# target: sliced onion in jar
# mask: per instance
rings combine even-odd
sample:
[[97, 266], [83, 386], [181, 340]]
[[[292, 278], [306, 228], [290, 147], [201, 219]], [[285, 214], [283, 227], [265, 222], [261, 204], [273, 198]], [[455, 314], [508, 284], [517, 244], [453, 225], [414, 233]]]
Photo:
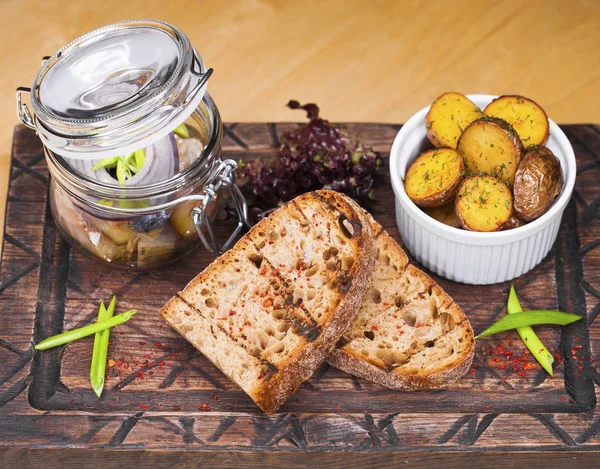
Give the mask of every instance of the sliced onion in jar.
[[144, 186], [165, 180], [170, 178], [179, 172], [179, 153], [174, 134], [170, 133], [164, 138], [152, 145], [146, 148], [145, 155], [145, 161], [138, 173], [134, 175], [129, 179], [125, 181], [125, 186]]
[[[170, 133], [166, 137], [145, 148], [145, 160], [144, 164], [138, 173], [125, 181], [125, 186], [144, 186], [163, 181], [170, 178], [179, 172], [179, 153], [174, 134]], [[74, 169], [92, 179], [105, 183], [121, 187], [118, 181], [110, 175], [106, 168], [101, 168], [95, 171], [91, 169], [99, 160], [70, 159], [69, 162]]]
[[[174, 134], [170, 134], [145, 149], [145, 161], [140, 171], [125, 182], [125, 186], [129, 187], [150, 185], [170, 178], [179, 172], [179, 153]], [[91, 168], [99, 161], [75, 159], [70, 159], [69, 162], [74, 169], [94, 180], [113, 185], [117, 188], [122, 187], [116, 179], [112, 177], [104, 167], [95, 171]], [[103, 212], [91, 211], [84, 205], [77, 203], [77, 207], [95, 217], [107, 220], [130, 220], [136, 217], [113, 216]], [[120, 207], [119, 201], [111, 200], [104, 203], [109, 207]], [[95, 198], [85, 197], [91, 202], [103, 204], [103, 201]], [[123, 208], [133, 208], [130, 201], [124, 200]], [[159, 204], [160, 201], [153, 201]]]

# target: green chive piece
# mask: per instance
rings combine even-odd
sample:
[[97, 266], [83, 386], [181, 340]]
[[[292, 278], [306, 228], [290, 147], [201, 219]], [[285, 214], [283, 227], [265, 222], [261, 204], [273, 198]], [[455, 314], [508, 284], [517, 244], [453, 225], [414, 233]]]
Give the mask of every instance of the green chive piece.
[[188, 127], [183, 123], [173, 130], [173, 133], [184, 139], [188, 138], [190, 137]]
[[104, 206], [111, 207], [114, 205], [114, 202], [110, 200], [101, 199], [97, 201], [99, 204]]
[[102, 159], [91, 168], [94, 172], [102, 168], [108, 168], [112, 167], [116, 164], [120, 157], [116, 156], [114, 157], [110, 157]]
[[115, 316], [109, 319], [86, 326], [68, 331], [48, 338], [42, 341], [35, 346], [35, 350], [44, 350], [65, 344], [91, 335], [97, 332], [117, 326], [129, 320], [138, 311], [134, 309]]
[[[101, 395], [104, 387], [104, 379], [106, 368], [108, 348], [108, 344], [110, 335], [110, 329], [106, 329], [95, 333], [94, 344], [90, 373], [91, 386], [99, 399]], [[112, 318], [114, 314], [116, 301], [116, 297], [114, 295], [107, 310], [102, 302], [98, 314], [98, 322]]]
[[[552, 365], [554, 361], [554, 358], [541, 341], [530, 326], [523, 326], [516, 329], [523, 342], [538, 362], [547, 372], [551, 376], [553, 376], [553, 370]], [[511, 287], [508, 299], [507, 310], [508, 314], [513, 314], [523, 312], [513, 284]]]
[[141, 150], [136, 150], [134, 153], [134, 159], [135, 165], [138, 171], [141, 170], [142, 167], [145, 161], [145, 150], [143, 149], [139, 149]]
[[559, 325], [564, 326], [582, 319], [582, 317], [574, 314], [557, 311], [547, 310], [532, 310], [523, 312], [517, 312], [503, 317], [474, 338], [478, 339], [501, 332], [527, 326], [540, 325]]
[[[100, 348], [100, 344], [102, 337], [103, 332], [96, 332], [94, 338], [94, 344], [91, 364], [90, 371], [90, 379], [92, 387], [97, 396], [100, 397], [103, 387], [104, 383], [103, 379], [98, 380], [97, 376], [94, 371], [98, 369], [98, 361]], [[103, 302], [101, 301], [98, 314], [97, 321], [100, 322], [107, 319], [107, 310]]]
[[125, 185], [125, 182], [127, 178], [126, 175], [126, 170], [122, 160], [118, 158], [117, 163], [116, 171], [117, 179], [120, 185]]

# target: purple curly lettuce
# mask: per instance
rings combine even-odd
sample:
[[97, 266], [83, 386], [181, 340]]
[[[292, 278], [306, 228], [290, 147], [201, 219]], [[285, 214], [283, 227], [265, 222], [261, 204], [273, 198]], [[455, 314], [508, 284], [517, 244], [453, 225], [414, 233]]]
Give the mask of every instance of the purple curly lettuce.
[[244, 189], [255, 211], [264, 211], [277, 206], [305, 192], [323, 188], [342, 192], [359, 201], [374, 200], [373, 185], [373, 178], [381, 163], [381, 155], [363, 144], [356, 138], [351, 138], [344, 132], [319, 116], [319, 107], [312, 103], [301, 106], [299, 102], [292, 100], [287, 105], [292, 109], [302, 109], [306, 111], [309, 122], [292, 131], [285, 132], [281, 139], [282, 143], [276, 159], [271, 161], [258, 158], [239, 168]]

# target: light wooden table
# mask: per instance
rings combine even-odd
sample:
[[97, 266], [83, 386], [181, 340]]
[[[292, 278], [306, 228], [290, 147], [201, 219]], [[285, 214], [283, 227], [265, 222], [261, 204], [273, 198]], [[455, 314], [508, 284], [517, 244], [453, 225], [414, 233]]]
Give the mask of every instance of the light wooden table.
[[40, 66], [40, 57], [51, 54], [76, 37], [95, 28], [124, 19], [145, 17], [170, 22], [184, 30], [215, 72], [210, 82], [210, 88], [225, 121], [259, 121], [302, 120], [303, 116], [284, 107], [289, 98], [319, 103], [323, 116], [334, 121], [359, 121], [402, 122], [447, 89], [470, 93], [519, 93], [537, 100], [554, 120], [563, 123], [600, 123], [600, 1], [578, 1], [382, 1], [378, 0], [356, 1], [281, 1], [105, 0], [92, 2], [72, 0], [34, 1], [0, 0], [0, 227], [2, 231], [12, 131], [16, 123], [14, 89], [19, 85], [30, 86]]

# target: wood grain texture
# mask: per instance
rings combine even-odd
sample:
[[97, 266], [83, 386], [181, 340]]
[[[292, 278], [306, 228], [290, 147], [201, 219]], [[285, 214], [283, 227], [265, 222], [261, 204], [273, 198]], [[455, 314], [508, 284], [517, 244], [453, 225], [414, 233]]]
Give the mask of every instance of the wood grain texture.
[[[103, 466], [127, 462], [161, 465], [163, 451], [178, 452], [177, 461], [182, 467], [192, 459], [182, 450], [192, 451], [196, 461], [209, 461], [217, 467], [260, 467], [267, 464], [301, 467], [309, 461], [339, 467], [374, 467], [408, 464], [412, 467], [429, 467], [442, 460], [481, 467], [481, 460], [506, 468], [518, 462], [540, 468], [543, 463], [567, 467], [575, 461], [593, 466], [600, 452], [600, 411], [596, 405], [600, 387], [600, 374], [593, 355], [600, 345], [600, 242], [598, 178], [600, 174], [600, 128], [596, 126], [563, 126], [575, 150], [579, 172], [574, 196], [565, 213], [556, 245], [539, 266], [515, 282], [524, 308], [562, 309], [586, 316], [587, 320], [562, 329], [538, 328], [539, 335], [551, 351], [562, 355], [551, 379], [532, 361], [525, 380], [510, 368], [506, 356], [522, 356], [524, 347], [514, 332], [478, 341], [473, 369], [447, 390], [415, 393], [395, 392], [350, 376], [324, 365], [274, 416], [263, 415], [250, 399], [163, 322], [157, 312], [167, 299], [212, 259], [200, 248], [185, 261], [157, 272], [136, 273], [118, 272], [94, 262], [73, 249], [58, 236], [46, 205], [47, 172], [38, 140], [32, 131], [17, 126], [0, 279], [0, 455], [10, 461], [16, 455], [33, 462], [42, 457], [34, 448], [59, 449], [42, 456], [56, 465], [71, 467], [80, 455], [74, 448], [120, 450], [106, 455]], [[108, 369], [107, 387], [100, 401], [91, 391], [88, 378], [92, 341], [80, 340], [60, 349], [33, 353], [31, 344], [64, 329], [80, 326], [96, 317], [98, 302], [114, 293], [119, 297], [119, 310], [138, 308], [139, 314], [112, 334], [109, 355], [117, 363]], [[481, 331], [504, 312], [509, 283], [487, 286], [468, 286], [436, 278], [468, 315], [476, 331]], [[248, 159], [275, 153], [276, 137], [296, 124], [227, 124], [223, 157]], [[383, 170], [375, 184], [377, 203], [367, 207], [392, 236], [399, 240], [394, 218], [393, 197], [387, 170]], [[399, 126], [385, 124], [348, 124], [343, 127], [383, 153]], [[502, 344], [504, 353], [489, 355]], [[354, 452], [352, 459], [339, 453]]]
[[177, 469], [186, 469], [192, 467], [201, 467], [237, 469], [263, 469], [267, 467], [298, 469], [313, 467], [333, 469], [387, 469], [393, 467], [404, 467], [414, 469], [427, 469], [445, 467], [512, 469], [516, 467], [526, 467], [530, 469], [569, 469], [576, 467], [595, 469], [599, 467], [600, 452], [592, 451], [588, 452], [564, 451], [551, 453], [529, 452], [504, 453], [500, 452], [444, 452], [422, 453], [398, 452], [361, 453], [353, 454], [351, 458], [345, 453], [326, 452], [310, 455], [310, 466], [307, 465], [306, 459], [293, 452], [284, 453], [276, 452], [259, 453], [221, 452], [179, 452], [173, 451], [155, 452], [140, 450], [130, 450], [115, 452], [103, 452], [81, 449], [42, 450], [38, 449], [0, 449], [0, 459], [3, 469], [33, 467], [42, 464], [46, 468], [79, 469], [85, 461], [85, 467], [101, 467], [105, 469], [120, 469], [128, 466], [142, 464], [144, 468], [165, 467]]
[[190, 1], [106, 0], [102, 2], [23, 0], [2, 0], [0, 20], [0, 91], [0, 236], [3, 218], [12, 129], [16, 122], [14, 90], [18, 86], [30, 86], [40, 66], [41, 56], [52, 54], [69, 41], [93, 29], [120, 20], [143, 17], [169, 21], [184, 30], [215, 72], [209, 86], [224, 120], [266, 122], [298, 119], [283, 106], [291, 98], [319, 103], [324, 115], [334, 121], [402, 122], [448, 89], [468, 93], [519, 93], [537, 100], [553, 120], [564, 123], [600, 123], [600, 3], [594, 0], [562, 1], [537, 0], [524, 3], [518, 0], [472, 2], [468, 0], [436, 1], [359, 0], [303, 1], [264, 0]]

